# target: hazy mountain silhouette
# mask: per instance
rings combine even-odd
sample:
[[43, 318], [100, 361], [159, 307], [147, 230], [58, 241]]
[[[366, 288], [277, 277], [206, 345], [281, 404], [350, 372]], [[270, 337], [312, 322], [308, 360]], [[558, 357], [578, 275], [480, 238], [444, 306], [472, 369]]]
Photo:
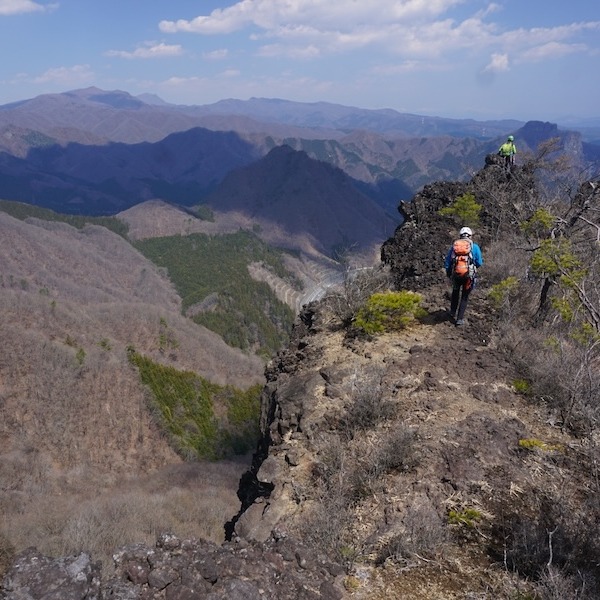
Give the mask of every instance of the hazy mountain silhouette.
[[186, 114], [233, 114], [249, 116], [258, 120], [274, 122], [303, 127], [315, 127], [346, 132], [359, 129], [388, 135], [415, 136], [431, 136], [450, 135], [458, 137], [466, 137], [487, 138], [499, 135], [503, 135], [505, 131], [520, 127], [524, 123], [517, 120], [499, 120], [477, 121], [473, 119], [453, 119], [398, 112], [392, 109], [364, 109], [325, 102], [302, 103], [282, 99], [252, 98], [246, 101], [230, 99], [222, 100], [213, 104], [186, 109]]
[[215, 187], [228, 171], [257, 159], [259, 155], [253, 147], [234, 133], [215, 132], [195, 127], [187, 131], [173, 134], [154, 144], [146, 142], [135, 144], [113, 143], [102, 145], [69, 144], [65, 146], [55, 145], [31, 149], [25, 160], [5, 153], [0, 155], [0, 195], [4, 198], [24, 201], [63, 212], [93, 215], [112, 214], [149, 199], [158, 198], [185, 205], [197, 203], [203, 194]]

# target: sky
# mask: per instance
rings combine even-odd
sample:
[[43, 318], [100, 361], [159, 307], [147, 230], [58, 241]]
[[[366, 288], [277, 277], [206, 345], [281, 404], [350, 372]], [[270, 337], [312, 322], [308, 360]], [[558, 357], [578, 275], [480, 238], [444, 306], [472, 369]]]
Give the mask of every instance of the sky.
[[556, 122], [600, 117], [600, 5], [594, 0], [49, 0], [0, 0], [0, 105], [45, 94], [95, 86], [105, 90], [122, 90], [134, 95], [153, 93], [170, 103], [193, 105], [211, 104], [223, 99], [278, 98], [302, 102], [328, 102], [369, 109], [391, 108], [401, 112], [452, 118], [540, 120]]

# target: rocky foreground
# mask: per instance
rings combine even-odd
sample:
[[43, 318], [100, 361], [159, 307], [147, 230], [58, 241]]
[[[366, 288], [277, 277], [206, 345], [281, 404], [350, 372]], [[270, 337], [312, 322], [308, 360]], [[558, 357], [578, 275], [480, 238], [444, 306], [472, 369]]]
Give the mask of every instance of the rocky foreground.
[[324, 559], [317, 559], [313, 553], [283, 537], [274, 538], [267, 544], [254, 544], [241, 541], [220, 546], [199, 540], [181, 540], [171, 535], [166, 534], [159, 537], [155, 547], [135, 545], [119, 549], [114, 556], [116, 575], [108, 581], [101, 582], [100, 565], [94, 563], [86, 552], [76, 556], [54, 559], [42, 556], [34, 549], [27, 550], [20, 555], [5, 578], [0, 598], [12, 599], [101, 600], [111, 598], [122, 600], [146, 599], [191, 600], [197, 599], [216, 600], [289, 600], [318, 598], [338, 600], [344, 596], [335, 584], [345, 572], [342, 567]]

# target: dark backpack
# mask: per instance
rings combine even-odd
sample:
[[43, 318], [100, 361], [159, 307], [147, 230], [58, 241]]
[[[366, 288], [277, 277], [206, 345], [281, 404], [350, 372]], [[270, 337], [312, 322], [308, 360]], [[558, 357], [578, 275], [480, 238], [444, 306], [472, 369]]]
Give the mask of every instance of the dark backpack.
[[452, 272], [453, 277], [461, 278], [461, 279], [474, 277], [476, 268], [473, 260], [472, 249], [472, 242], [468, 239], [460, 238], [453, 243]]

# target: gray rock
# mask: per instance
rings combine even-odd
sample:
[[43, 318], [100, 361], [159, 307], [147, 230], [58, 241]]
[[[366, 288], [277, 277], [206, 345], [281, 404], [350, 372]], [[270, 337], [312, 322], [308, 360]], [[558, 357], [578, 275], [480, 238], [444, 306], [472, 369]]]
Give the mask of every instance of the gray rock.
[[56, 559], [43, 556], [35, 548], [29, 548], [18, 555], [5, 577], [1, 588], [0, 597], [4, 600], [100, 600], [100, 563], [93, 564], [88, 554], [82, 553], [76, 556], [69, 556]]

